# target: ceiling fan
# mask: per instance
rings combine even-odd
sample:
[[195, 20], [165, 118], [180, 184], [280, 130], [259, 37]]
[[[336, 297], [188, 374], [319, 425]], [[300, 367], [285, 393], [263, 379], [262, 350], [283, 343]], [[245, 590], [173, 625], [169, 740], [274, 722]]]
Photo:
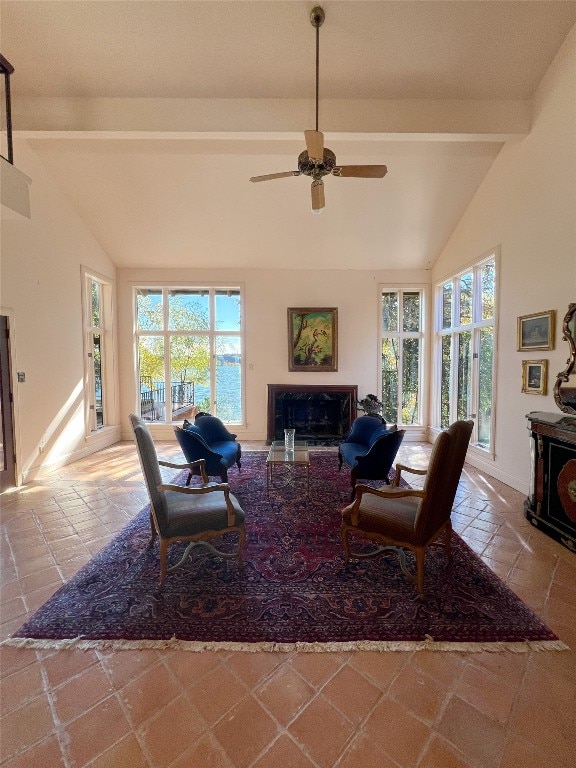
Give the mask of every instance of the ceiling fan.
[[324, 134], [318, 130], [319, 96], [319, 30], [325, 19], [325, 11], [319, 6], [311, 10], [310, 19], [311, 23], [316, 29], [316, 129], [304, 131], [306, 148], [298, 157], [298, 170], [255, 176], [250, 178], [251, 183], [302, 175], [312, 177], [311, 191], [313, 213], [319, 213], [325, 205], [324, 187], [323, 176], [332, 175], [338, 177], [383, 178], [388, 168], [384, 165], [337, 165], [334, 152], [324, 146]]

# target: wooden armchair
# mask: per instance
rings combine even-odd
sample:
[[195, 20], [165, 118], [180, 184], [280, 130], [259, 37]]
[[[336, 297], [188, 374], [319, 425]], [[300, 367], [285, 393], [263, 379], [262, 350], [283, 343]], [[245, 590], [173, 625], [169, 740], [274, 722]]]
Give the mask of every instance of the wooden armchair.
[[[450, 556], [451, 525], [450, 516], [467, 451], [473, 426], [473, 421], [457, 421], [439, 435], [433, 447], [427, 470], [414, 469], [400, 464], [396, 464], [396, 474], [391, 486], [376, 489], [360, 484], [356, 485], [354, 501], [342, 511], [341, 532], [346, 562], [352, 557], [359, 558], [372, 557], [391, 549], [397, 553], [403, 573], [415, 583], [420, 594], [424, 592], [424, 559], [426, 550], [440, 535], [444, 533], [446, 550]], [[347, 535], [351, 530], [380, 545], [369, 553], [351, 554]], [[402, 471], [426, 476], [422, 491], [399, 487]], [[416, 557], [416, 576], [408, 571], [404, 549], [412, 550]]]
[[[160, 587], [164, 583], [167, 573], [176, 569], [186, 562], [195, 546], [204, 545], [215, 555], [226, 558], [238, 558], [240, 565], [245, 537], [244, 511], [226, 483], [209, 483], [204, 459], [183, 464], [177, 464], [158, 460], [153, 440], [145, 422], [138, 416], [130, 415], [138, 453], [151, 504], [150, 509], [151, 538], [148, 547], [152, 547], [157, 536], [160, 540]], [[199, 471], [202, 482], [201, 486], [187, 487], [163, 483], [160, 471], [161, 466]], [[231, 531], [239, 534], [238, 551], [231, 553], [224, 553], [217, 550], [210, 544], [211, 540]], [[170, 568], [166, 567], [169, 545], [178, 541], [190, 542], [179, 562]]]

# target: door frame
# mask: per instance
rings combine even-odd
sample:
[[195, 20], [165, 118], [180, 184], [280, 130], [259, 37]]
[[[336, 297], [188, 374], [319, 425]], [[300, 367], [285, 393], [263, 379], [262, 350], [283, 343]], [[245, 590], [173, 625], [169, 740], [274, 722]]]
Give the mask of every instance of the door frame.
[[14, 462], [14, 481], [16, 486], [20, 486], [22, 482], [20, 470], [19, 449], [20, 445], [18, 427], [18, 394], [16, 368], [15, 335], [15, 324], [13, 311], [0, 306], [0, 316], [6, 317], [9, 335], [7, 347], [8, 347], [8, 355], [10, 390], [12, 394], [11, 413]]

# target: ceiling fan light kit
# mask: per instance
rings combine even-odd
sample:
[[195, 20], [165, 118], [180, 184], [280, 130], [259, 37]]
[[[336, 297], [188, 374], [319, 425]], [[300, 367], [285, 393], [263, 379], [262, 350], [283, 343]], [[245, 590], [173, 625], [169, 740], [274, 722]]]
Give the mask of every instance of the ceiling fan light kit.
[[312, 179], [311, 190], [312, 212], [318, 214], [325, 207], [324, 187], [323, 176], [330, 175], [341, 177], [372, 178], [384, 178], [388, 168], [384, 165], [364, 165], [342, 166], [337, 165], [335, 153], [324, 146], [324, 134], [318, 130], [319, 98], [319, 30], [325, 19], [325, 11], [318, 6], [311, 11], [310, 20], [316, 31], [316, 123], [315, 130], [308, 130], [304, 132], [306, 148], [298, 157], [298, 170], [256, 176], [250, 178], [250, 182], [258, 182], [294, 176], [305, 175]]

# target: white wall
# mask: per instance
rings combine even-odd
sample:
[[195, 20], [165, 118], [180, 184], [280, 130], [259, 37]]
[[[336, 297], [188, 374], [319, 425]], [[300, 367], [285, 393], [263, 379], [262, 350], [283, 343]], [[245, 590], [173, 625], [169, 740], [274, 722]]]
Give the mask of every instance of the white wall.
[[[376, 272], [336, 270], [209, 270], [191, 264], [190, 270], [118, 270], [119, 341], [122, 423], [122, 435], [127, 438], [131, 435], [127, 416], [137, 407], [137, 394], [133, 361], [134, 339], [132, 333], [132, 285], [150, 282], [159, 285], [187, 282], [220, 282], [225, 284], [238, 283], [244, 287], [246, 343], [245, 359], [246, 377], [246, 425], [234, 429], [241, 439], [262, 440], [266, 438], [267, 384], [357, 384], [360, 397], [378, 391], [380, 361], [378, 351], [379, 305], [379, 284], [399, 284], [429, 283], [429, 273], [413, 271]], [[338, 371], [322, 373], [288, 372], [287, 311], [288, 307], [336, 307], [338, 311]], [[173, 430], [169, 427], [156, 426], [153, 431], [158, 437], [173, 438]], [[427, 433], [421, 429], [417, 436], [424, 440]], [[314, 258], [313, 247], [311, 243], [310, 259]]]
[[13, 375], [18, 371], [26, 374], [26, 383], [14, 383], [15, 401], [17, 472], [25, 480], [42, 471], [62, 464], [98, 449], [119, 439], [119, 429], [112, 429], [94, 438], [85, 438], [83, 383], [84, 374], [81, 299], [81, 264], [115, 280], [115, 267], [86, 228], [70, 204], [53, 184], [44, 167], [24, 140], [16, 139], [14, 149], [15, 166], [33, 179], [30, 190], [31, 219], [3, 217], [1, 223], [1, 264], [0, 307], [10, 317]]
[[[434, 284], [494, 247], [501, 244], [501, 272], [499, 313], [496, 422], [495, 441], [496, 455], [494, 464], [472, 461], [517, 489], [527, 492], [529, 477], [529, 443], [525, 415], [531, 411], [559, 412], [551, 392], [557, 373], [565, 367], [569, 347], [562, 341], [561, 322], [570, 302], [576, 301], [576, 29], [574, 27], [539, 87], [534, 102], [532, 131], [524, 140], [504, 146], [434, 266], [432, 277]], [[517, 316], [556, 309], [556, 348], [549, 352], [522, 353], [517, 351]], [[547, 359], [549, 363], [548, 396], [521, 394], [522, 359]]]

